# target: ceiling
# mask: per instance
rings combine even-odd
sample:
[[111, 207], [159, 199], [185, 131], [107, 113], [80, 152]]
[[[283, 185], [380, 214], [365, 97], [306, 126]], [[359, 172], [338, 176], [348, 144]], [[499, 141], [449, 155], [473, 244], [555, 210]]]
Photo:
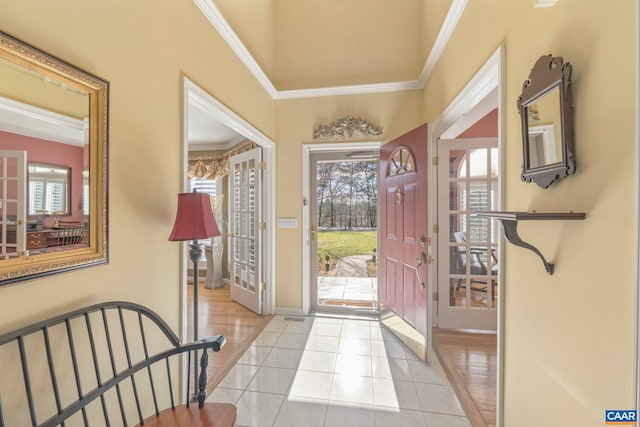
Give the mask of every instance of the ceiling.
[[200, 151], [228, 149], [244, 140], [243, 136], [221, 123], [206, 110], [206, 105], [199, 103], [191, 102], [191, 99], [189, 104], [188, 125], [188, 147], [189, 151]]
[[[274, 100], [296, 98], [422, 89], [437, 61], [468, 0], [193, 0]], [[230, 144], [240, 138], [238, 134], [216, 123], [214, 119], [198, 108], [190, 108], [189, 121], [189, 150], [212, 149]]]

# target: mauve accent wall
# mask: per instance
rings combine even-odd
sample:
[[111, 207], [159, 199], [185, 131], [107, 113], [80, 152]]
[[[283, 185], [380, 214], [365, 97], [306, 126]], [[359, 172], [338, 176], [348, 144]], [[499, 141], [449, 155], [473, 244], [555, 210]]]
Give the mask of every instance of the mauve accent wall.
[[[71, 169], [71, 198], [70, 202], [71, 216], [60, 217], [61, 220], [68, 220], [81, 221], [83, 218], [82, 199], [83, 195], [83, 173], [85, 162], [86, 153], [84, 148], [20, 135], [6, 132], [0, 131], [0, 149], [9, 150], [25, 150], [28, 152], [27, 159], [27, 163], [37, 163], [68, 167]], [[53, 223], [53, 219], [47, 218], [44, 225], [49, 226]]]
[[494, 109], [458, 136], [455, 138], [473, 138], [496, 137], [498, 136], [498, 110]]

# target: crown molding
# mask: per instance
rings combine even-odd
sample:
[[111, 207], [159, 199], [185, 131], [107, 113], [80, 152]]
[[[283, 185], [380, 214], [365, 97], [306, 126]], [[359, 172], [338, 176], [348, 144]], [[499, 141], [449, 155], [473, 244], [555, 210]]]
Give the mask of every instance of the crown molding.
[[262, 69], [222, 15], [219, 9], [215, 5], [212, 0], [193, 0], [196, 4], [216, 29], [231, 48], [273, 99], [278, 92]]
[[426, 61], [418, 81], [421, 88], [424, 88], [428, 79], [441, 56], [452, 34], [458, 23], [467, 4], [468, 0], [453, 0], [437, 37], [430, 53]]
[[74, 118], [0, 96], [0, 130], [7, 132], [45, 140], [83, 147], [88, 141], [88, 131], [89, 124], [88, 119], [83, 120]]
[[193, 0], [202, 12], [212, 24], [235, 53], [263, 87], [273, 100], [312, 98], [330, 96], [367, 94], [419, 90], [423, 90], [430, 75], [441, 56], [469, 0], [453, 0], [433, 47], [426, 61], [418, 80], [362, 85], [342, 86], [293, 90], [277, 90], [273, 84], [225, 19], [212, 0]]

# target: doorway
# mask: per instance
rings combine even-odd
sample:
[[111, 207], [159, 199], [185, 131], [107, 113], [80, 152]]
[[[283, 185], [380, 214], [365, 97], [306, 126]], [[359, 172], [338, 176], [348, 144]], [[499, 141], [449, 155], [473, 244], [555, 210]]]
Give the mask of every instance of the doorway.
[[311, 179], [310, 209], [311, 213], [310, 266], [312, 310], [318, 312], [360, 312], [375, 313], [378, 308], [377, 265], [377, 172], [378, 164], [376, 151], [356, 152], [329, 152], [312, 154], [310, 159]]
[[[495, 333], [483, 333], [479, 331], [463, 331], [443, 328], [434, 330], [434, 350], [442, 362], [442, 366], [450, 377], [460, 379], [452, 382], [468, 415], [472, 425], [502, 425], [504, 350], [504, 284], [502, 280], [502, 261], [499, 257], [491, 266], [498, 265], [495, 288], [497, 298], [492, 303], [490, 292], [483, 309], [491, 312], [490, 306], [495, 305]], [[447, 156], [441, 158], [437, 156], [439, 141], [446, 139], [465, 138], [497, 137], [497, 164], [500, 170], [504, 170], [505, 129], [504, 110], [504, 47], [500, 46], [496, 50], [443, 112], [434, 125], [430, 140], [430, 154], [437, 158], [438, 168], [450, 168]], [[456, 242], [455, 236], [450, 237], [449, 227], [433, 222], [438, 249], [436, 256], [438, 261], [430, 278], [436, 284], [444, 275], [447, 279], [459, 277], [467, 288], [459, 288], [471, 305], [470, 298], [485, 298], [482, 292], [470, 289], [474, 274], [462, 274], [452, 277], [451, 271], [441, 267], [442, 257], [451, 260], [452, 250], [458, 248], [471, 251], [472, 242]], [[435, 296], [433, 305], [436, 325], [440, 323], [439, 306], [448, 303], [451, 290], [450, 283], [446, 282], [446, 289]], [[438, 219], [439, 204], [443, 203], [437, 190], [441, 183], [434, 179], [431, 188], [432, 197], [430, 203], [432, 218]], [[494, 131], [490, 134], [470, 132], [474, 125], [492, 113], [496, 116], [492, 119]], [[504, 179], [499, 174], [493, 191], [504, 195]], [[451, 177], [450, 185], [458, 187], [456, 180], [465, 181], [470, 176], [462, 177], [458, 168], [453, 168], [457, 175]], [[503, 244], [500, 239], [495, 246], [491, 240], [485, 240], [484, 249], [496, 247], [498, 255]], [[495, 200], [498, 211], [504, 207], [504, 201], [499, 197]], [[493, 278], [492, 274], [479, 274], [488, 279]], [[448, 196], [448, 187], [445, 191], [448, 201], [456, 199]], [[468, 159], [471, 153], [464, 149]], [[452, 285], [457, 288], [457, 279]], [[484, 285], [473, 283], [474, 287]]]
[[303, 145], [303, 213], [302, 217], [303, 237], [303, 297], [301, 314], [308, 314], [312, 311], [346, 314], [369, 315], [376, 314], [378, 306], [377, 271], [377, 181], [377, 167], [380, 142], [308, 144]]
[[[275, 144], [269, 138], [187, 78], [183, 77], [183, 144], [182, 191], [187, 192], [191, 191], [190, 182], [187, 178], [189, 167], [188, 163], [190, 146], [196, 141], [201, 146], [208, 146], [203, 150], [218, 150], [231, 155], [230, 150], [241, 142], [248, 140], [255, 146], [260, 147], [262, 156], [259, 166], [261, 173], [263, 192], [261, 196], [263, 203], [260, 222], [266, 224], [275, 224]], [[262, 293], [262, 303], [261, 314], [269, 315], [275, 313], [275, 227], [263, 227], [257, 223], [261, 229], [262, 269], [258, 279]], [[189, 299], [187, 290], [188, 270], [191, 264], [187, 252], [187, 245], [183, 245], [181, 257], [181, 277], [182, 337], [188, 338], [188, 323], [191, 319], [186, 314], [193, 308], [188, 305]], [[199, 303], [200, 312], [207, 313], [209, 307], [202, 307]], [[228, 224], [222, 224], [222, 229], [229, 231]], [[226, 209], [222, 209], [223, 216], [228, 217]], [[228, 194], [223, 204], [228, 205]], [[227, 188], [224, 183], [218, 189]], [[217, 183], [223, 183], [220, 178]]]

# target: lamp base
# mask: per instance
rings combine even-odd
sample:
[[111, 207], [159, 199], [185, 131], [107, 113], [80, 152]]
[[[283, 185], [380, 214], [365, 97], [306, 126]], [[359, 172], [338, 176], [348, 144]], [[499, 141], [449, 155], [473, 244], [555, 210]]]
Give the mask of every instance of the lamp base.
[[[199, 279], [198, 268], [198, 263], [202, 256], [204, 251], [204, 245], [200, 244], [195, 239], [189, 246], [189, 257], [193, 264], [193, 283], [194, 287], [193, 294], [193, 333], [194, 341], [198, 341], [198, 283]], [[194, 391], [190, 401], [194, 402], [197, 401], [198, 395], [198, 351], [194, 349], [194, 356], [193, 360], [194, 366]]]

